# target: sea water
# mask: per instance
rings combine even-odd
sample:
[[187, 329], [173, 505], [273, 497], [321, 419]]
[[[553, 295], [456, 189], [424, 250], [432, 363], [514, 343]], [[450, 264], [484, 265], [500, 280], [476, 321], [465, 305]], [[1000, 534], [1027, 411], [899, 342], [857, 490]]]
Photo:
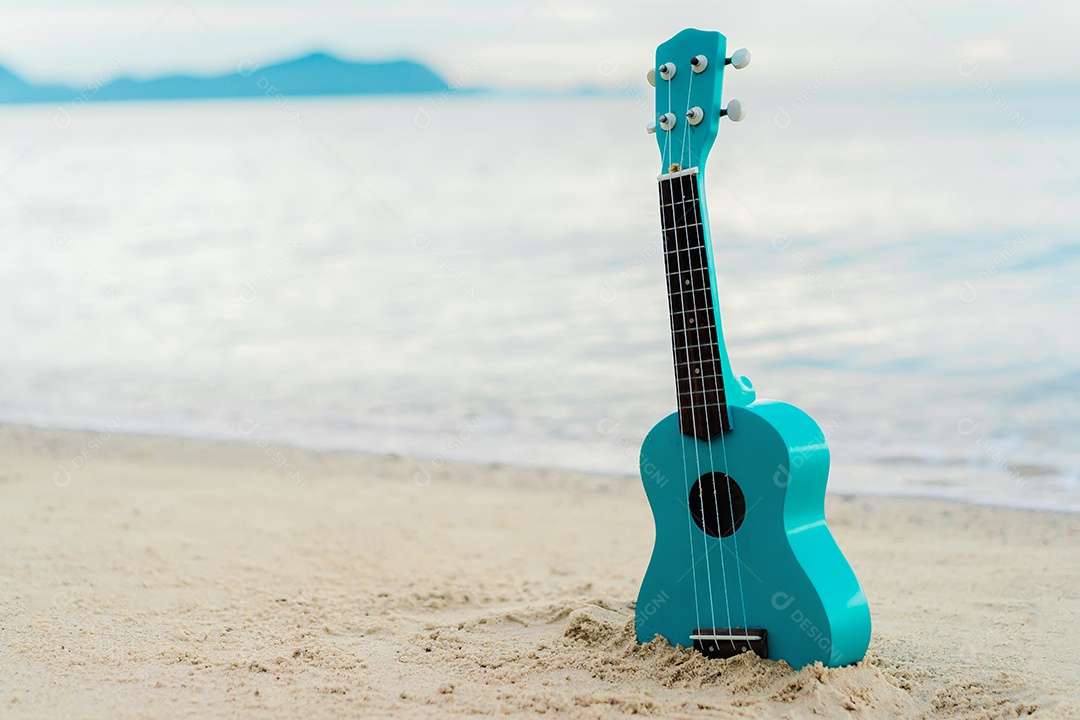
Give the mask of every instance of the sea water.
[[[165, 434], [407, 455], [425, 482], [450, 458], [634, 474], [640, 442], [653, 423], [675, 408], [655, 178], [660, 169], [655, 139], [642, 129], [653, 112], [637, 96], [563, 99], [459, 95], [429, 98], [131, 103], [0, 108], [0, 299], [0, 421], [54, 427]], [[1080, 509], [1078, 281], [1080, 274], [1080, 102], [1031, 98], [1009, 113], [987, 98], [970, 95], [929, 104], [850, 99], [758, 107], [741, 125], [724, 124], [705, 173], [724, 328], [734, 371], [751, 378], [760, 396], [794, 402], [816, 418], [831, 443], [833, 491], [930, 495], [1014, 505]]]

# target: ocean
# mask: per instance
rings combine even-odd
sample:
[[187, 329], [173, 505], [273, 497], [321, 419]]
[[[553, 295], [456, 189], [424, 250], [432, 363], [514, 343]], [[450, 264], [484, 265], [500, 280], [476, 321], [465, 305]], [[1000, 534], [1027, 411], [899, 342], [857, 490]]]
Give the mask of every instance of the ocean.
[[[636, 474], [639, 443], [652, 425], [675, 408], [655, 184], [660, 155], [643, 128], [652, 110], [630, 92], [624, 97], [551, 98], [490, 96], [131, 103], [0, 107], [0, 299], [0, 421], [41, 426], [258, 442], [288, 455], [289, 445], [406, 455], [430, 478], [449, 459]], [[764, 96], [741, 125], [723, 124], [706, 175], [722, 312], [733, 369], [752, 379], [759, 395], [800, 405], [826, 430], [832, 452], [831, 491], [942, 497], [1015, 506], [1080, 510], [1080, 342], [1077, 324], [1080, 265], [1080, 101], [1036, 97], [1004, 102], [972, 90], [927, 102], [818, 97], [798, 102]]]

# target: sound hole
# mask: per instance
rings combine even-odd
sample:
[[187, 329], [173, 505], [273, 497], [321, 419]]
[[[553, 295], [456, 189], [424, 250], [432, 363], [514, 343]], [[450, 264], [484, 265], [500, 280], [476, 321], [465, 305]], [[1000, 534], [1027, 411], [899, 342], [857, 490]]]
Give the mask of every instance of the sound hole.
[[744, 494], [738, 484], [724, 473], [708, 473], [697, 480], [693, 486], [689, 498], [689, 509], [696, 524], [708, 535], [721, 538], [731, 536], [742, 525], [745, 515], [746, 507]]

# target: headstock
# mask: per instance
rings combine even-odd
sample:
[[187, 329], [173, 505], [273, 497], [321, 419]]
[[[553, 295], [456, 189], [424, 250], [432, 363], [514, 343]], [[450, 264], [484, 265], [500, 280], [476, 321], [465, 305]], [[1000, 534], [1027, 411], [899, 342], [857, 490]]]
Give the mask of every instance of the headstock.
[[703, 165], [716, 136], [721, 116], [737, 122], [743, 119], [745, 112], [738, 100], [731, 100], [725, 109], [721, 109], [721, 95], [724, 72], [727, 65], [739, 70], [749, 64], [751, 54], [745, 49], [738, 50], [729, 58], [726, 54], [726, 37], [718, 32], [685, 29], [657, 48], [655, 69], [648, 72], [648, 80], [655, 88], [656, 121], [647, 127], [649, 133], [655, 133], [662, 157], [662, 174], [675, 170]]

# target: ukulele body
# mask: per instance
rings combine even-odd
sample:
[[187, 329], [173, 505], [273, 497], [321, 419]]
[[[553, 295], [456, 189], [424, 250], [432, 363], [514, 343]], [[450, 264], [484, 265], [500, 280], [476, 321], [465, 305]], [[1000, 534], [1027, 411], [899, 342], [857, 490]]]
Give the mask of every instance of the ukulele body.
[[[695, 646], [690, 636], [702, 628], [764, 628], [767, 632], [767, 656], [798, 668], [818, 661], [827, 666], [847, 665], [861, 660], [869, 644], [871, 624], [867, 602], [856, 578], [825, 523], [824, 501], [830, 456], [823, 432], [810, 416], [788, 403], [760, 399], [746, 406], [730, 406], [731, 429], [705, 442], [681, 433], [677, 412], [663, 419], [648, 433], [641, 450], [641, 475], [656, 525], [655, 545], [637, 600], [635, 624], [638, 642], [648, 642], [660, 635], [673, 645]], [[732, 534], [732, 510], [741, 492], [745, 513]], [[693, 492], [695, 483], [701, 478], [715, 492]], [[728, 480], [709, 473], [722, 473]]]

